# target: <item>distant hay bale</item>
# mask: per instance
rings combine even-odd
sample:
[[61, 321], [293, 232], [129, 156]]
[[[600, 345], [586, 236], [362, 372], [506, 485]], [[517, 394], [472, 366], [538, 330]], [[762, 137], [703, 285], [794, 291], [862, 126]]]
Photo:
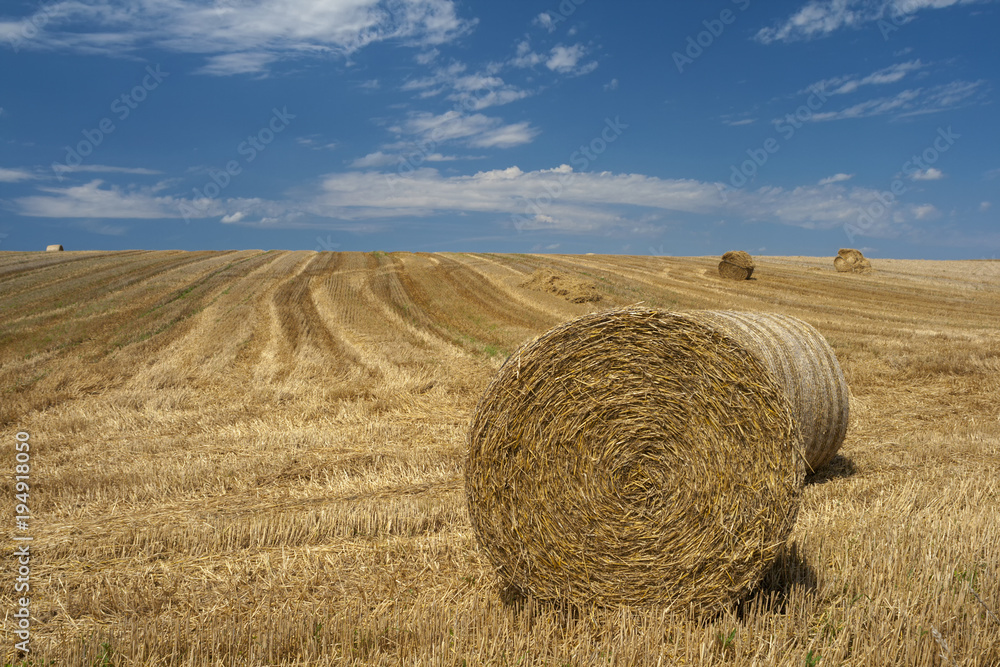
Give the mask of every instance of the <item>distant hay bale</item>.
[[63, 251], [64, 249], [62, 245], [60, 244], [56, 244], [52, 245], [48, 245], [46, 248], [47, 253], [48, 252], [55, 251]]
[[834, 260], [834, 266], [838, 272], [846, 272], [867, 273], [872, 271], [872, 267], [870, 262], [859, 250], [847, 248], [843, 248], [838, 251], [838, 255]]
[[814, 327], [799, 319], [779, 314], [720, 311], [696, 311], [687, 314], [702, 322], [718, 328], [739, 342], [760, 360], [785, 392], [790, 402], [801, 433], [806, 462], [810, 471], [819, 470], [833, 458], [842, 445], [847, 430], [849, 414], [849, 394], [847, 384], [834, 352], [823, 336]]
[[722, 256], [722, 260], [718, 266], [719, 275], [725, 278], [735, 280], [747, 280], [752, 276], [755, 266], [755, 264], [751, 256], [745, 251], [728, 251]]
[[580, 280], [566, 274], [544, 269], [538, 269], [533, 272], [531, 276], [520, 284], [520, 286], [537, 291], [547, 292], [559, 296], [574, 303], [598, 302], [602, 300], [602, 296], [594, 284], [586, 281]]
[[715, 610], [733, 601], [757, 583], [786, 542], [799, 510], [804, 469], [799, 432], [788, 397], [758, 357], [706, 317], [634, 307], [587, 315], [557, 327], [519, 348], [504, 364], [478, 403], [470, 428], [466, 478], [468, 509], [477, 540], [504, 583], [543, 599], [588, 603], [676, 606]]

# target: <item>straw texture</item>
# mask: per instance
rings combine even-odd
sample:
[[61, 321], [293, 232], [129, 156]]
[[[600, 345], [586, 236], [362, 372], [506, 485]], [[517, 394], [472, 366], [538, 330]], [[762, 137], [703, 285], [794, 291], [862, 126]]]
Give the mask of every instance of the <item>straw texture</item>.
[[755, 266], [755, 264], [751, 256], [745, 251], [728, 251], [722, 256], [722, 260], [718, 266], [719, 274], [724, 278], [735, 280], [747, 280], [752, 276]]
[[470, 429], [465, 485], [470, 516], [480, 546], [496, 568], [503, 583], [542, 599], [587, 603], [679, 606], [715, 610], [739, 597], [759, 580], [787, 540], [800, 505], [804, 465], [796, 422], [785, 393], [758, 358], [721, 329], [688, 315], [634, 307], [587, 315], [557, 327], [521, 347], [504, 364], [478, 403]]
[[54, 244], [46, 246], [46, 251], [63, 251], [64, 249], [62, 245], [60, 244]]
[[818, 470], [833, 458], [843, 443], [847, 430], [849, 414], [849, 396], [847, 384], [833, 350], [822, 335], [808, 323], [793, 317], [772, 313], [756, 313], [721, 311], [696, 311], [687, 314], [699, 321], [716, 327], [742, 344], [761, 361], [788, 396], [802, 436], [807, 464], [812, 472]]
[[838, 251], [838, 256], [834, 258], [834, 263], [835, 267], [838, 272], [845, 272], [868, 273], [873, 270], [870, 262], [859, 250], [847, 248], [843, 248]]

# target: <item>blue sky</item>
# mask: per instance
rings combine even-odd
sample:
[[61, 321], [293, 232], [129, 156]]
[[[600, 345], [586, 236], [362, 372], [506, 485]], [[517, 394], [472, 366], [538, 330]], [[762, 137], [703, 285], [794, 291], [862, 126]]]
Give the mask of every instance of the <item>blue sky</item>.
[[36, 250], [57, 242], [69, 249], [295, 249], [533, 252], [702, 255], [740, 248], [755, 254], [832, 255], [842, 246], [860, 247], [875, 257], [994, 258], [1000, 253], [1000, 131], [996, 102], [1000, 64], [1000, 4], [994, 0], [739, 0], [613, 3], [596, 0], [477, 3], [442, 0], [7, 0], [0, 12], [0, 250]]

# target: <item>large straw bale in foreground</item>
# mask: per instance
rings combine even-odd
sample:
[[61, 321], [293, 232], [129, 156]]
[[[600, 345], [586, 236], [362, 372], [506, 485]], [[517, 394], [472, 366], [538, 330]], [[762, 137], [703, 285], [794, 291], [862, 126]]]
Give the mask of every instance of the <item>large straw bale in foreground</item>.
[[747, 280], [752, 276], [755, 266], [755, 264], [751, 256], [745, 251], [728, 251], [723, 255], [718, 267], [719, 274], [724, 278], [735, 280]]
[[46, 250], [47, 252], [58, 251], [63, 251], [64, 249], [62, 245], [60, 244], [54, 244], [46, 246]]
[[669, 606], [693, 604], [705, 610], [721, 608], [755, 585], [787, 540], [799, 509], [804, 468], [798, 431], [789, 400], [761, 361], [735, 339], [690, 315], [636, 308], [591, 314], [561, 325], [521, 347], [503, 365], [478, 404], [470, 429], [466, 479], [467, 502], [477, 540], [505, 583], [542, 599]]
[[847, 431], [849, 412], [849, 394], [847, 384], [834, 352], [823, 336], [808, 323], [793, 317], [772, 313], [757, 313], [718, 311], [697, 311], [687, 314], [700, 321], [715, 326], [741, 343], [760, 360], [785, 391], [791, 403], [802, 437], [806, 460], [810, 471], [818, 470], [829, 462], [841, 447]]

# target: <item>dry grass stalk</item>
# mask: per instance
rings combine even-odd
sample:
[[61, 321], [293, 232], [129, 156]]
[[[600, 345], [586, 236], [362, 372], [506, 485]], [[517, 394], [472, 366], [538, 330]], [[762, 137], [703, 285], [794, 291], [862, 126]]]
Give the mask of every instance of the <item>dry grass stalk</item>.
[[587, 315], [559, 326], [518, 349], [503, 365], [477, 406], [470, 432], [465, 486], [475, 535], [504, 582], [541, 599], [718, 609], [755, 585], [785, 543], [798, 511], [804, 467], [794, 418], [784, 393], [760, 361], [736, 340], [689, 315], [634, 307]]
[[688, 314], [700, 321], [717, 327], [740, 342], [758, 358], [784, 389], [790, 401], [801, 432], [807, 463], [811, 471], [819, 470], [833, 458], [842, 445], [848, 427], [849, 409], [848, 386], [834, 352], [825, 339], [815, 328], [800, 319], [780, 314], [719, 311], [699, 311]]
[[869, 273], [873, 270], [870, 262], [859, 250], [847, 248], [843, 248], [838, 251], [838, 256], [834, 258], [834, 264], [837, 271], [842, 272]]
[[721, 277], [734, 280], [747, 280], [752, 276], [755, 266], [755, 264], [751, 256], [745, 251], [728, 251], [722, 256], [722, 260], [719, 264], [718, 269]]

